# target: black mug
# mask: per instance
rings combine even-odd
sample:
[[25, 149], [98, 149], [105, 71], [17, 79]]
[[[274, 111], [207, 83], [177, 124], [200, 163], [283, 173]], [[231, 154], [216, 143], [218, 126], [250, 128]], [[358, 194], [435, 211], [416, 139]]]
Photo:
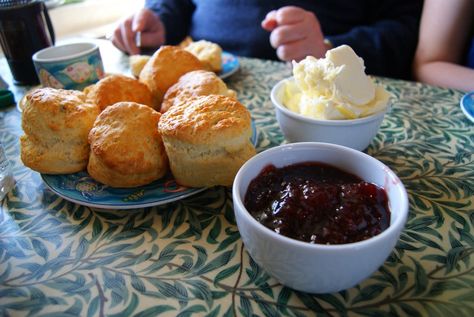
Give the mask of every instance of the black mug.
[[31, 85], [40, 83], [38, 79], [32, 59], [32, 55], [36, 52], [46, 47], [54, 45], [55, 37], [53, 27], [45, 5], [43, 1], [20, 0], [14, 1], [8, 1], [0, 0], [0, 44], [9, 65], [14, 81], [18, 84]]

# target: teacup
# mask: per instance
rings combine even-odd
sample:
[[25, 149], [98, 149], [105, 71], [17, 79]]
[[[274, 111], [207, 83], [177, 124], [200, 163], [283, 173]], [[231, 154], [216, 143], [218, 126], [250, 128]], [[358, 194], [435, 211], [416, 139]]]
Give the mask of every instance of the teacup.
[[81, 90], [87, 86], [95, 83], [99, 80], [104, 77], [104, 69], [98, 45], [93, 43], [74, 43], [65, 45], [49, 47], [39, 51], [33, 55], [33, 60], [41, 85], [44, 87]]

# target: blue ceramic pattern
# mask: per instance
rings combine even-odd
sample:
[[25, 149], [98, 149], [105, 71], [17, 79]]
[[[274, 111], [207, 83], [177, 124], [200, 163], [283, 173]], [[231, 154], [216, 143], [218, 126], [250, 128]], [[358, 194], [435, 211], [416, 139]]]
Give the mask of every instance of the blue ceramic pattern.
[[81, 56], [74, 59], [61, 62], [41, 62], [35, 61], [35, 66], [42, 85], [57, 88], [81, 90], [86, 87], [96, 82], [100, 79], [104, 77], [104, 68], [100, 53], [98, 49], [85, 56]]
[[239, 63], [238, 58], [234, 55], [228, 52], [223, 51], [222, 56], [222, 70], [218, 74], [220, 78], [224, 79], [230, 76], [236, 72], [239, 68]]
[[470, 92], [463, 96], [460, 103], [462, 111], [466, 116], [468, 118], [473, 122], [474, 122], [474, 92]]
[[[185, 198], [203, 191], [207, 188], [190, 188], [178, 185], [171, 174], [169, 172], [165, 177], [146, 185], [133, 188], [113, 188], [100, 183], [91, 178], [85, 170], [79, 173], [60, 175], [41, 174], [41, 176], [46, 185], [56, 194], [65, 199], [86, 206], [107, 209], [127, 209], [140, 208], [164, 204]], [[252, 120], [252, 133], [251, 142], [256, 146], [258, 137], [255, 124]]]

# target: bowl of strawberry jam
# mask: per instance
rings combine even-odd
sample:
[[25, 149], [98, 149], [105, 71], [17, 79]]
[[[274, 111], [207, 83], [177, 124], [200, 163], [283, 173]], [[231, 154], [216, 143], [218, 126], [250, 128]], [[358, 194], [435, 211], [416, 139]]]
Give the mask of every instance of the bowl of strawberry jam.
[[259, 153], [244, 164], [237, 174], [233, 186], [233, 200], [237, 224], [244, 244], [252, 259], [281, 283], [296, 290], [313, 293], [328, 293], [340, 291], [355, 286], [375, 272], [384, 262], [393, 250], [405, 224], [408, 212], [408, 201], [406, 191], [400, 180], [390, 168], [371, 156], [344, 146], [325, 143], [307, 142], [288, 144], [272, 148]]

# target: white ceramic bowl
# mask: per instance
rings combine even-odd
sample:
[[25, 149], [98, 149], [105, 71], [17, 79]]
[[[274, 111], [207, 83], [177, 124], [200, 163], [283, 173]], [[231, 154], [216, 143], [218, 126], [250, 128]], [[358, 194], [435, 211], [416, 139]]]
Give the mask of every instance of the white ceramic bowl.
[[[368, 277], [382, 265], [395, 246], [406, 221], [408, 212], [408, 202], [406, 190], [398, 177], [385, 165], [367, 154], [342, 146], [324, 143], [307, 142], [282, 145], [269, 149], [258, 154], [244, 164], [236, 175], [233, 186], [233, 199], [237, 225], [246, 248], [253, 259], [271, 275], [285, 285], [300, 291], [315, 293], [326, 293], [335, 292], [352, 287]], [[273, 164], [276, 168], [309, 161], [326, 163], [353, 174], [368, 182], [373, 183], [384, 188], [387, 193], [391, 215], [390, 226], [380, 234], [363, 241], [346, 244], [332, 245], [312, 244], [285, 237], [260, 224], [245, 208], [243, 202], [249, 184], [266, 166]]]
[[320, 120], [307, 117], [292, 111], [282, 104], [282, 100], [285, 84], [294, 78], [288, 78], [282, 80], [275, 85], [271, 92], [271, 99], [276, 111], [277, 120], [287, 142], [326, 142], [346, 146], [358, 150], [365, 150], [377, 133], [385, 114], [389, 107], [384, 111], [362, 118], [346, 120]]

